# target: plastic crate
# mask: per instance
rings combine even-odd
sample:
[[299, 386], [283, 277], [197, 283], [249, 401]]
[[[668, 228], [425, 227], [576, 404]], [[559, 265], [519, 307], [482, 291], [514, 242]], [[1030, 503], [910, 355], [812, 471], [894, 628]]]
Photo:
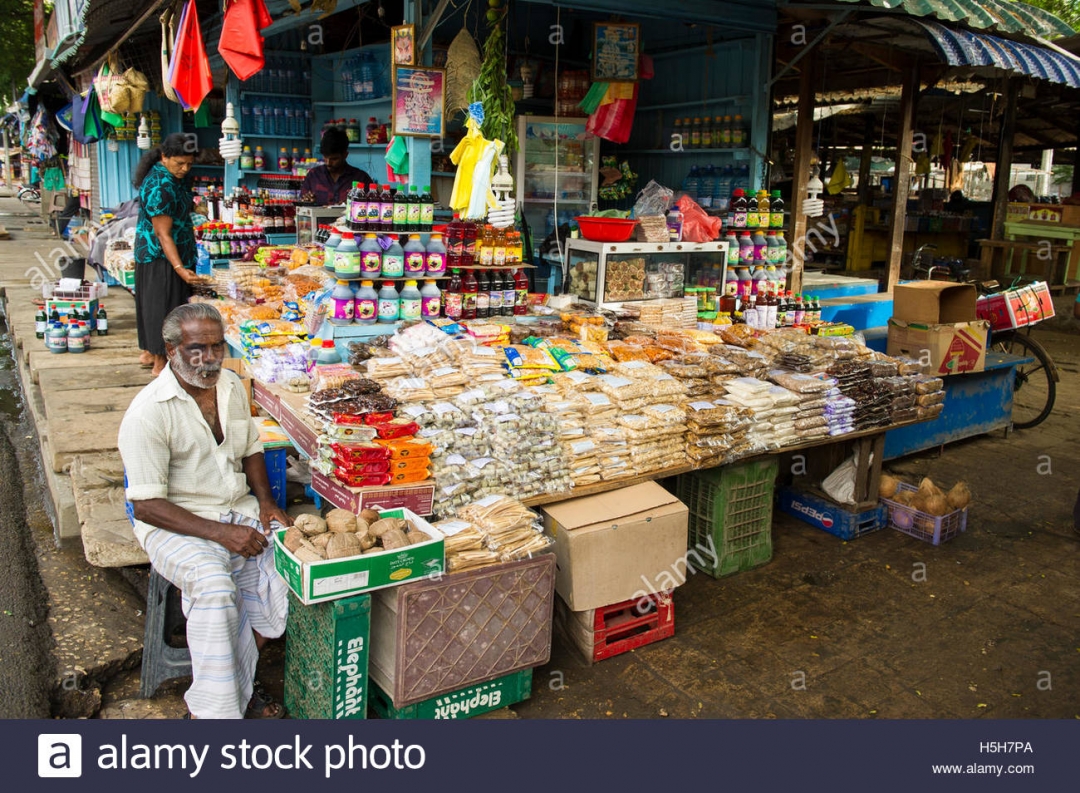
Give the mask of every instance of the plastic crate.
[[[772, 517], [775, 482], [779, 464], [775, 457], [680, 475], [675, 485], [676, 496], [688, 506], [688, 561], [695, 569], [718, 578], [765, 564], [772, 559]], [[704, 565], [715, 556], [716, 561], [710, 568]], [[703, 553], [708, 548], [712, 553]]]
[[882, 529], [888, 524], [888, 507], [884, 504], [880, 504], [873, 509], [860, 512], [851, 511], [843, 506], [817, 494], [793, 488], [785, 487], [779, 489], [777, 502], [780, 510], [844, 540], [851, 540]]
[[400, 708], [394, 706], [391, 696], [373, 683], [370, 690], [370, 709], [381, 719], [465, 719], [525, 701], [531, 696], [532, 672], [530, 668]]
[[264, 459], [272, 494], [279, 507], [283, 509], [287, 508], [287, 447], [272, 449], [264, 449]]
[[[956, 510], [942, 517], [936, 517], [889, 499], [882, 498], [888, 508], [888, 518], [890, 527], [921, 540], [937, 545], [955, 537], [966, 529], [967, 508]], [[902, 482], [897, 484], [899, 490], [917, 492], [917, 487]]]
[[289, 611], [286, 632], [284, 703], [292, 719], [366, 719], [368, 699], [368, 675], [371, 614], [371, 596], [367, 594], [321, 604], [305, 606], [290, 592]]
[[590, 664], [633, 650], [675, 635], [672, 593], [661, 593], [581, 612], [572, 611], [561, 597], [556, 597], [555, 624], [559, 630], [582, 654]]

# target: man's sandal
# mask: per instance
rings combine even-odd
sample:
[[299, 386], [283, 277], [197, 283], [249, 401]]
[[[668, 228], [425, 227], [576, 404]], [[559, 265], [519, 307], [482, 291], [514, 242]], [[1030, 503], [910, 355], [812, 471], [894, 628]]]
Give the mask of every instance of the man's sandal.
[[281, 719], [286, 717], [286, 710], [283, 705], [275, 701], [264, 689], [260, 681], [254, 681], [252, 697], [248, 704], [244, 717], [246, 719]]

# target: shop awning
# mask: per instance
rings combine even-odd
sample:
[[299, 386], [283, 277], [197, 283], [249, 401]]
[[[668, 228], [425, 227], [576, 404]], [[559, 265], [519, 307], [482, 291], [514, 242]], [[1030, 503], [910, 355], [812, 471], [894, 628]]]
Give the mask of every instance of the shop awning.
[[[833, 0], [834, 3], [854, 4], [917, 17], [930, 17], [947, 22], [956, 22], [978, 30], [991, 30], [1002, 33], [1022, 35], [1050, 40], [1062, 37], [1075, 35], [1075, 31], [1066, 23], [1054, 15], [1035, 6], [1009, 0]], [[828, 4], [810, 0], [800, 0], [794, 3], [789, 0], [788, 5], [792, 7], [813, 5], [818, 8]]]
[[934, 22], [919, 20], [918, 24], [926, 31], [928, 38], [942, 60], [952, 66], [988, 66], [1027, 75], [1080, 89], [1080, 60], [1047, 48], [1004, 39], [991, 35], [949, 28]]

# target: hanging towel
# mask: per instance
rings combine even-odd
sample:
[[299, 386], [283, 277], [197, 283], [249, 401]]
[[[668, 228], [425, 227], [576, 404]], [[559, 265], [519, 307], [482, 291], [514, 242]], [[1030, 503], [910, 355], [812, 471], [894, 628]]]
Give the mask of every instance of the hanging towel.
[[493, 173], [497, 156], [501, 154], [506, 144], [499, 140], [489, 141], [484, 140], [485, 145], [474, 167], [471, 193], [469, 197], [468, 209], [462, 217], [470, 219], [480, 219], [485, 217], [490, 209], [500, 208], [491, 187]]
[[240, 80], [247, 80], [264, 67], [264, 39], [260, 31], [273, 22], [263, 0], [227, 0], [228, 4], [224, 16], [218, 47], [219, 51], [226, 63]]
[[213, 83], [208, 59], [201, 33], [194, 0], [188, 0], [185, 6], [178, 30], [176, 46], [167, 78], [175, 90], [182, 106], [188, 111], [197, 108], [213, 87]]
[[407, 145], [403, 138], [394, 135], [388, 143], [385, 155], [387, 169], [388, 181], [407, 184], [409, 171], [409, 158]]

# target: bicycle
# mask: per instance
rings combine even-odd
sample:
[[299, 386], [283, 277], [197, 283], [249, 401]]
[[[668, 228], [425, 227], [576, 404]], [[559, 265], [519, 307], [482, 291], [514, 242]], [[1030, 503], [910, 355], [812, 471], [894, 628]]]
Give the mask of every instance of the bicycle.
[[[1003, 328], [991, 331], [988, 349], [999, 353], [1021, 357], [1032, 361], [1015, 367], [1016, 377], [1013, 389], [1013, 429], [1027, 429], [1041, 424], [1051, 414], [1056, 398], [1056, 384], [1061, 379], [1057, 368], [1048, 352], [1031, 335], [1032, 327], [1043, 318], [1039, 316], [1020, 328]], [[988, 296], [1014, 289], [1021, 283], [1018, 275], [1004, 291], [998, 281], [979, 281], [970, 279], [970, 271], [962, 260], [954, 258], [932, 259], [926, 264], [924, 250], [937, 250], [933, 244], [924, 244], [913, 255], [911, 266], [916, 274], [925, 274], [926, 280], [943, 280], [974, 285], [981, 296]], [[944, 273], [946, 277], [934, 279], [935, 270]]]

